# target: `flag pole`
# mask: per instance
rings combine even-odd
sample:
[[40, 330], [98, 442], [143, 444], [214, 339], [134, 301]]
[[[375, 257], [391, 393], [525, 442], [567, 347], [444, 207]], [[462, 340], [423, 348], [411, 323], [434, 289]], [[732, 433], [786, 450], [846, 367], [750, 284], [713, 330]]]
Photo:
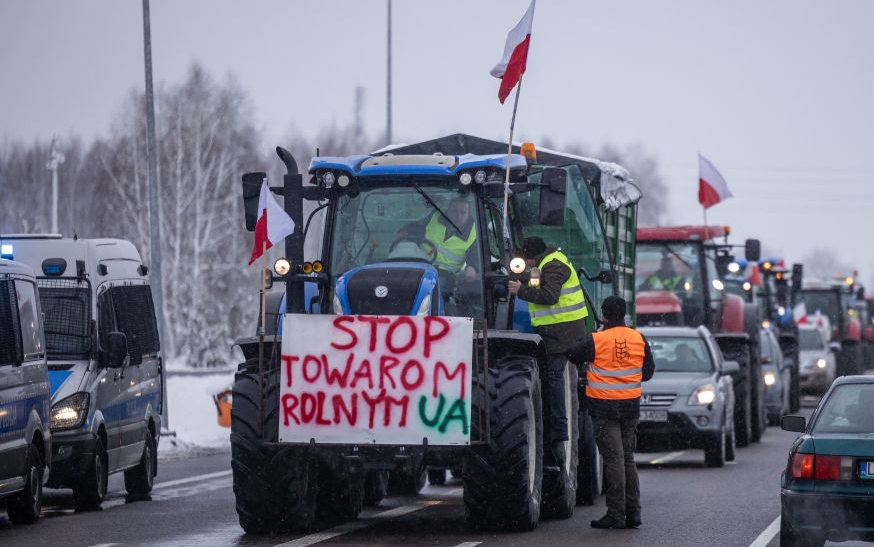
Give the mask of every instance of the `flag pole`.
[[704, 236], [705, 240], [709, 240], [709, 227], [707, 223], [707, 219], [706, 212], [707, 208], [702, 204], [704, 230], [705, 232]]
[[508, 207], [508, 196], [510, 192], [509, 185], [510, 169], [514, 128], [522, 80], [522, 75], [520, 74], [515, 93], [514, 104], [510, 127], [508, 145], [508, 151], [506, 163], [503, 208], [503, 235], [508, 242], [510, 237], [507, 221]]
[[267, 246], [267, 239], [262, 240], [262, 259], [261, 278], [260, 303], [261, 313], [259, 331], [259, 361], [258, 359], [259, 375], [258, 379], [259, 387], [259, 438], [263, 438], [263, 405], [261, 401], [263, 401], [263, 369], [264, 347], [264, 341], [266, 329], [266, 298]]

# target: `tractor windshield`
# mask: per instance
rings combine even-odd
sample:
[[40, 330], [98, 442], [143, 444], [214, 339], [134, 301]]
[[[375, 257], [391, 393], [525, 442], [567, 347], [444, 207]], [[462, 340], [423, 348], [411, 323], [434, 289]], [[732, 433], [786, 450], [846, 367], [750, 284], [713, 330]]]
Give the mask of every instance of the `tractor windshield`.
[[[721, 299], [721, 284], [708, 283], [707, 280], [718, 280], [715, 259], [709, 254], [705, 252], [703, 246], [697, 242], [637, 242], [636, 281], [638, 295], [643, 295], [648, 291], [669, 291], [679, 300], [685, 324], [690, 326], [707, 325], [706, 318], [716, 313]], [[713, 310], [707, 310], [708, 306], [712, 306]]]
[[[360, 192], [339, 197], [333, 217], [333, 227], [327, 231], [332, 235], [329, 266], [330, 286], [334, 287], [339, 277], [356, 268], [388, 263], [411, 263], [410, 269], [425, 269], [431, 265], [438, 275], [446, 314], [480, 317], [483, 312], [482, 253], [478, 235], [477, 208], [472, 196], [461, 195], [457, 190], [442, 187], [385, 184], [364, 186]], [[387, 275], [401, 275], [396, 271], [385, 270]]]

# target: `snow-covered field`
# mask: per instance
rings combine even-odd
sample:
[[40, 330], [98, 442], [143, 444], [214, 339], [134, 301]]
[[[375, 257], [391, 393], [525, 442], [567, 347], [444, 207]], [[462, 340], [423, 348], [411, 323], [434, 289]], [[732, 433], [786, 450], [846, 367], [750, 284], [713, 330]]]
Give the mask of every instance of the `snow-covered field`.
[[204, 373], [183, 367], [175, 366], [171, 362], [168, 366], [169, 373], [166, 378], [167, 402], [167, 421], [159, 443], [158, 455], [160, 459], [172, 459], [222, 451], [230, 451], [230, 428], [220, 426], [214, 395], [232, 387], [234, 374], [234, 369]]

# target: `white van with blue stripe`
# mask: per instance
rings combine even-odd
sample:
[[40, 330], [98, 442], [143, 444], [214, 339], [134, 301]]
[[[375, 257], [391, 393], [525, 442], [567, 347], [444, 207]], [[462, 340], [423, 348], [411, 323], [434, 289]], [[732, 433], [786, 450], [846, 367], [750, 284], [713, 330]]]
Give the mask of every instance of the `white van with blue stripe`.
[[157, 324], [147, 269], [133, 243], [118, 239], [80, 239], [49, 235], [2, 235], [0, 241], [7, 255], [30, 266], [37, 275], [41, 303], [45, 318], [46, 342], [51, 390], [51, 427], [53, 443], [50, 478], [46, 486], [52, 488], [72, 488], [77, 509], [97, 508], [106, 496], [109, 474], [123, 472], [129, 500], [148, 499], [157, 471], [157, 452], [164, 399], [162, 360]]

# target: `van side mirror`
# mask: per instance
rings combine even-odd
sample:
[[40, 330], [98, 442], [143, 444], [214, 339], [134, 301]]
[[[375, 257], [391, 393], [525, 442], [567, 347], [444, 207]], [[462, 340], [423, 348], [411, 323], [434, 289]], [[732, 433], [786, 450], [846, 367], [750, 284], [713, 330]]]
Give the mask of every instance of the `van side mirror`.
[[101, 353], [103, 356], [103, 365], [110, 368], [120, 368], [128, 365], [130, 361], [126, 336], [123, 332], [112, 332], [107, 335], [101, 348]]
[[544, 225], [555, 226], [561, 226], [565, 224], [566, 210], [567, 173], [564, 169], [552, 167], [546, 167], [543, 171], [541, 180], [539, 222]]

